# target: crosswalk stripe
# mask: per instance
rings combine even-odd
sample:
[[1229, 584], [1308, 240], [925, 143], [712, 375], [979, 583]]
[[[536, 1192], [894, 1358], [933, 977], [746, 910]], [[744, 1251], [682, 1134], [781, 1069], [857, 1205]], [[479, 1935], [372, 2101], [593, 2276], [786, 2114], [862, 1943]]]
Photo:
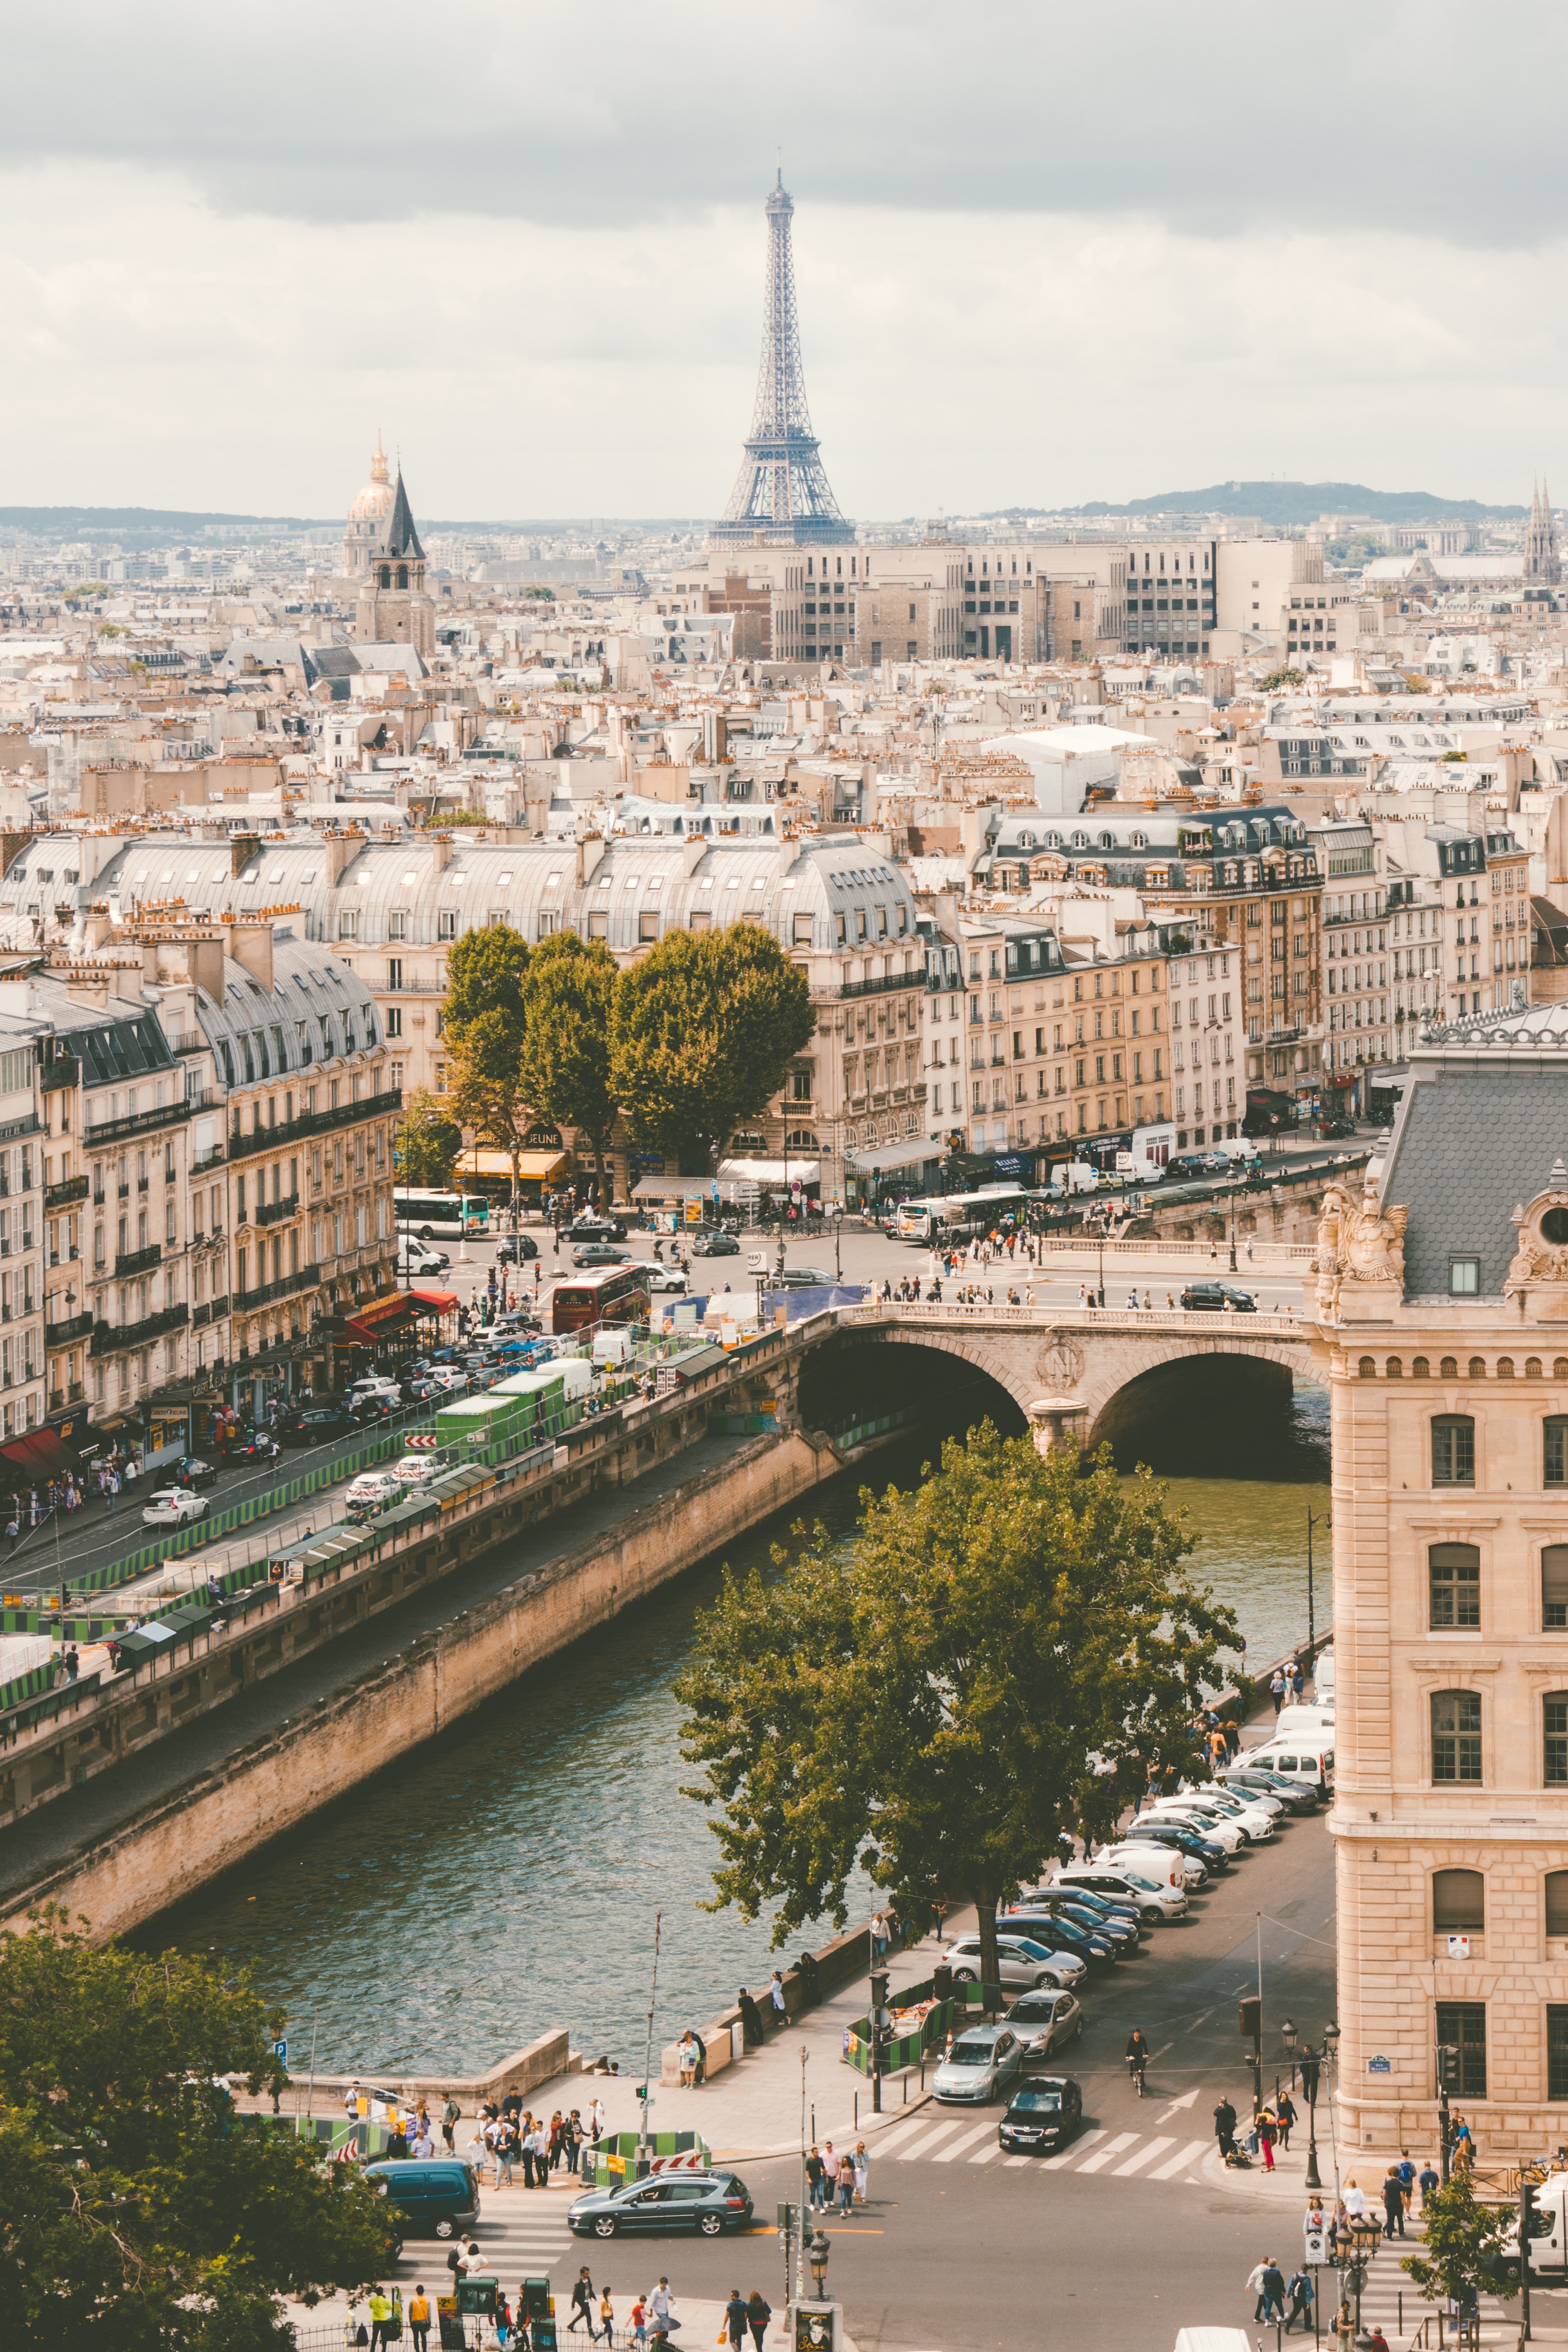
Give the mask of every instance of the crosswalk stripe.
[[943, 2123], [922, 2137], [911, 2143], [907, 2143], [895, 2151], [894, 2160], [904, 2160], [927, 2154], [942, 2140], [959, 2128], [959, 2119], [951, 2119]]
[[989, 2146], [983, 2147], [967, 2158], [968, 2162], [975, 2165], [982, 2165], [995, 2160], [1000, 2154], [999, 2142], [992, 2142]]
[[1106, 2147], [1098, 2150], [1078, 2168], [1080, 2174], [1094, 2172], [1111, 2161], [1112, 2158], [1131, 2147], [1139, 2137], [1135, 2133], [1124, 2132], [1110, 2141]]
[[1067, 2148], [1041, 2160], [1044, 2168], [1061, 2168], [1075, 2161], [1097, 2142], [1106, 2138], [1104, 2128], [1096, 2127], [1083, 2134]]
[[988, 2119], [966, 2132], [949, 2147], [939, 2151], [933, 2160], [939, 2163], [954, 2160], [958, 2155], [979, 2140], [996, 2127]]
[[1206, 2139], [1186, 2144], [1178, 2154], [1159, 2166], [1148, 2177], [1155, 2179], [1168, 2179], [1204, 2158], [1210, 2144]]
[[1128, 2178], [1152, 2160], [1155, 2157], [1175, 2145], [1173, 2137], [1166, 2137], [1155, 2138], [1132, 2155], [1124, 2162], [1116, 2166], [1113, 2178]]
[[902, 2143], [907, 2141], [912, 2136], [929, 2128], [930, 2117], [929, 2112], [923, 2112], [918, 2117], [894, 2126], [886, 2132], [877, 2137], [871, 2144], [870, 2152], [874, 2158], [890, 2154]]

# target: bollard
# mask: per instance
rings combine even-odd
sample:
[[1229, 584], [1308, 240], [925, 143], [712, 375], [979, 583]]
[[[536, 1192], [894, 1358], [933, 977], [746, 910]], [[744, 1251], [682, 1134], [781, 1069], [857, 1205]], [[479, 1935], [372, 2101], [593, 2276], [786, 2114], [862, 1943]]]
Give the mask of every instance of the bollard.
[[901, 2104], [907, 2104], [907, 2071], [903, 2077], [903, 2098]]
[[858, 2089], [853, 2095], [853, 2127], [858, 2134]]

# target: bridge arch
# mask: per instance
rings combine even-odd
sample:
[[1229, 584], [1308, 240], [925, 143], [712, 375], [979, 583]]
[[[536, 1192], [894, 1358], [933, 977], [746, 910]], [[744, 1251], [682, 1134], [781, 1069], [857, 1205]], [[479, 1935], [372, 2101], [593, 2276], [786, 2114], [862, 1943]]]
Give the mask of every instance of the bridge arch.
[[797, 1396], [800, 1419], [806, 1427], [834, 1432], [884, 1414], [917, 1408], [936, 1413], [951, 1409], [972, 1424], [988, 1417], [1006, 1435], [1019, 1434], [1028, 1426], [1027, 1398], [1018, 1392], [1002, 1366], [988, 1360], [988, 1351], [964, 1335], [872, 1325], [842, 1330], [808, 1353], [800, 1368]]

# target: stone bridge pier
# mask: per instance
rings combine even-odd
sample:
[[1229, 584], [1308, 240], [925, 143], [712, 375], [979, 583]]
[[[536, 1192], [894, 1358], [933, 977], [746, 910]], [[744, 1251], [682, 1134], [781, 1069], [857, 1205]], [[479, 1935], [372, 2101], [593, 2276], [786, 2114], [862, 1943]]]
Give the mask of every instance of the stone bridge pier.
[[915, 1404], [936, 1410], [950, 1397], [1013, 1427], [1027, 1423], [1041, 1449], [1068, 1443], [1090, 1449], [1110, 1443], [1119, 1465], [1199, 1470], [1217, 1459], [1233, 1467], [1238, 1451], [1290, 1423], [1295, 1379], [1309, 1368], [1306, 1328], [1290, 1317], [982, 1306], [891, 1301], [841, 1310], [803, 1328], [781, 1371], [780, 1398], [808, 1428], [838, 1429]]

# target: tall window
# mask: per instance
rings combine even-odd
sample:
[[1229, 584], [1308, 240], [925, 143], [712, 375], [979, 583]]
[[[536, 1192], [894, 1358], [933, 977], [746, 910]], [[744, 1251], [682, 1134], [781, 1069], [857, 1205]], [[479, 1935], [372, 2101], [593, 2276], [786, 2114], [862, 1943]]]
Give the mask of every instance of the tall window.
[[1433, 1927], [1435, 1933], [1485, 1931], [1485, 1884], [1482, 1873], [1466, 1868], [1435, 1871], [1432, 1881]]
[[1543, 1484], [1548, 1486], [1568, 1486], [1568, 1417], [1551, 1417], [1543, 1423]]
[[1431, 1425], [1432, 1478], [1433, 1485], [1474, 1485], [1474, 1422], [1470, 1416], [1452, 1415], [1434, 1418]]
[[1546, 1873], [1544, 1882], [1545, 1931], [1548, 1937], [1568, 1938], [1568, 1870]]
[[1463, 1544], [1437, 1544], [1429, 1549], [1429, 1622], [1431, 1628], [1479, 1628], [1480, 1622], [1479, 1599], [1479, 1552], [1476, 1547]]
[[1550, 2004], [1547, 2009], [1547, 2097], [1553, 2102], [1568, 2101], [1568, 2007]]
[[1544, 1630], [1568, 1630], [1568, 1545], [1543, 1547], [1541, 1562], [1542, 1623]]
[[1481, 1702], [1479, 1695], [1461, 1690], [1433, 1693], [1431, 1700], [1432, 1749], [1432, 1775], [1434, 1782], [1481, 1782]]
[[1459, 2054], [1459, 2092], [1463, 2097], [1485, 2099], [1487, 2093], [1486, 2040], [1486, 2007], [1484, 2002], [1439, 2002], [1436, 2004], [1436, 2036], [1437, 2043], [1457, 2048]]
[[1543, 1699], [1544, 1780], [1546, 1786], [1568, 1786], [1568, 1692], [1548, 1693]]

